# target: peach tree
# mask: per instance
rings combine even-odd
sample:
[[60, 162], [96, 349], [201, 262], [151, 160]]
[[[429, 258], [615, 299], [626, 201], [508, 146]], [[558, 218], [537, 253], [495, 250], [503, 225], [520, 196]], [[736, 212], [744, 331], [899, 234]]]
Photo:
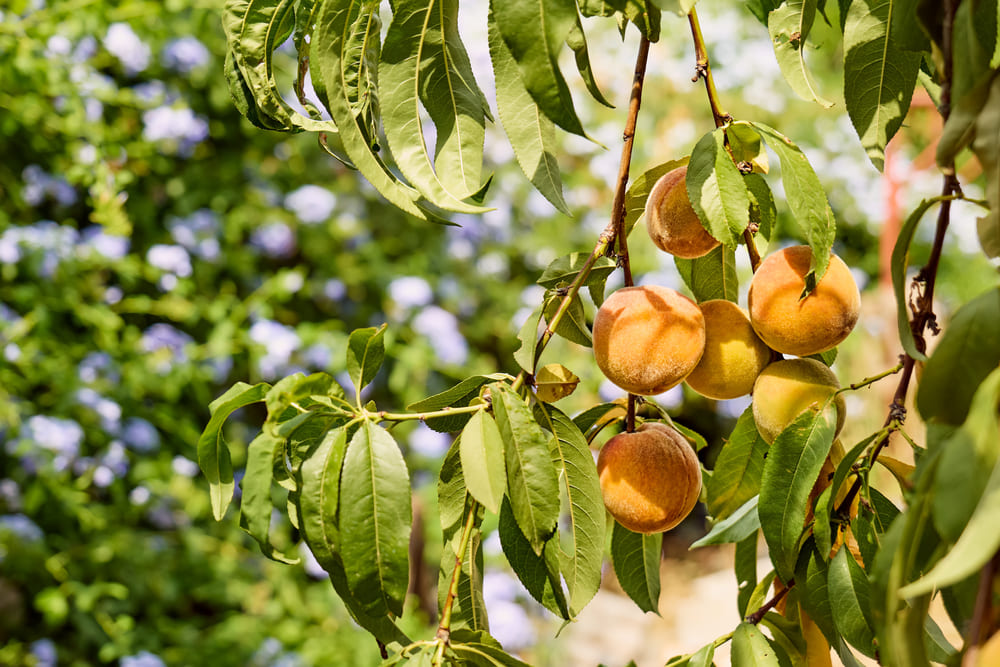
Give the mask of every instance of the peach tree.
[[[233, 411], [262, 402], [268, 417], [248, 449], [239, 523], [272, 559], [289, 562], [270, 537], [273, 512], [285, 512], [356, 621], [377, 639], [387, 664], [520, 665], [489, 633], [489, 611], [483, 599], [482, 523], [487, 512], [498, 515], [500, 540], [507, 560], [529, 593], [555, 615], [570, 622], [598, 591], [607, 543], [621, 585], [642, 610], [657, 610], [662, 533], [638, 534], [607, 518], [593, 450], [605, 429], [634, 432], [637, 420], [664, 420], [698, 451], [706, 439], [672, 420], [652, 399], [629, 393], [571, 416], [554, 404], [575, 390], [577, 378], [567, 367], [542, 357], [553, 336], [591, 347], [593, 309], [604, 304], [606, 280], [617, 270], [632, 285], [628, 243], [659, 177], [686, 165], [685, 193], [702, 227], [719, 243], [705, 255], [674, 260], [695, 302], [739, 300], [736, 253], [745, 253], [754, 271], [777, 226], [771, 156], [778, 158], [784, 202], [807, 253], [799, 302], [812, 298], [830, 268], [837, 227], [827, 196], [803, 151], [776, 127], [726, 113], [714, 79], [693, 0], [513, 0], [490, 3], [487, 31], [497, 115], [523, 174], [556, 208], [565, 212], [556, 131], [587, 137], [560, 59], [567, 47], [586, 91], [607, 105], [594, 73], [583, 20], [599, 16], [641, 36], [629, 104], [622, 113], [623, 141], [618, 177], [606, 197], [609, 222], [590, 248], [569, 248], [537, 278], [546, 295], [517, 335], [516, 373], [481, 373], [399, 411], [360, 399], [385, 359], [384, 326], [353, 331], [344, 362], [354, 399], [329, 374], [292, 375], [274, 384], [237, 384], [215, 401], [197, 449], [216, 518], [221, 520], [234, 495], [234, 472], [221, 426]], [[739, 419], [702, 485], [711, 527], [697, 545], [735, 543], [734, 568], [742, 623], [710, 644], [664, 662], [670, 665], [711, 665], [715, 649], [729, 641], [734, 665], [830, 664], [832, 651], [849, 666], [859, 653], [887, 665], [986, 664], [1000, 649], [996, 608], [1000, 538], [1000, 286], [959, 305], [948, 323], [936, 320], [933, 296], [954, 199], [966, 199], [955, 166], [973, 152], [987, 181], [978, 232], [982, 253], [1000, 257], [1000, 50], [997, 0], [751, 0], [745, 3], [770, 36], [780, 70], [795, 94], [827, 108], [806, 60], [835, 53], [813, 52], [809, 31], [824, 20], [842, 37], [844, 102], [860, 141], [875, 168], [884, 169], [887, 145], [904, 122], [916, 87], [924, 89], [944, 121], [936, 151], [942, 190], [912, 210], [893, 242], [891, 272], [896, 301], [900, 363], [824, 393], [765, 438], [755, 420], [762, 393]], [[458, 0], [394, 0], [388, 10], [373, 0], [228, 0], [222, 14], [228, 45], [225, 74], [238, 109], [258, 128], [314, 134], [331, 157], [353, 168], [416, 224], [448, 224], [449, 215], [486, 212], [492, 180], [483, 170], [484, 132], [496, 120], [458, 31]], [[689, 150], [630, 179], [630, 164], [648, 57], [664, 21], [686, 21], [692, 36], [691, 80], [705, 85], [705, 113], [716, 125]], [[441, 560], [438, 631], [431, 637], [409, 637], [397, 624], [408, 588], [411, 493], [407, 467], [391, 427], [413, 419], [456, 437], [439, 470]], [[846, 393], [892, 378], [897, 384], [882, 427], [856, 443], [836, 440]], [[279, 94], [271, 58], [289, 38], [298, 54], [295, 107]], [[908, 280], [909, 252], [919, 225], [933, 209], [938, 213], [928, 262]], [[952, 647], [927, 611], [937, 596], [964, 640]], [[913, 449], [913, 466], [885, 455], [892, 434], [900, 434]], [[907, 422], [907, 394], [927, 426], [922, 434]], [[761, 536], [773, 569], [759, 578], [756, 563]], [[811, 355], [811, 363], [830, 365], [836, 348]], [[892, 472], [890, 487], [874, 472], [882, 466]], [[928, 355], [928, 334], [942, 336]], [[765, 398], [781, 401], [782, 383]]]

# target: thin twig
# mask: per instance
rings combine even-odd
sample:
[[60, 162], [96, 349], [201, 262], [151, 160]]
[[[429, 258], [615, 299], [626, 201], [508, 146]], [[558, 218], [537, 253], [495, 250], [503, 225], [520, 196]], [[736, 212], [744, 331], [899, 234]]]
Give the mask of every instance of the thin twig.
[[699, 77], [704, 79], [706, 88], [716, 127], [721, 127], [732, 120], [731, 116], [722, 109], [712, 74], [706, 47], [701, 31], [695, 8], [691, 8], [688, 18], [695, 46], [696, 62], [696, 74], [691, 81], [697, 81]]
[[440, 623], [436, 635], [438, 645], [432, 660], [432, 665], [442, 665], [445, 649], [450, 639], [451, 629], [451, 616], [455, 598], [457, 594], [462, 566], [471, 539], [471, 535], [475, 525], [475, 520], [479, 504], [473, 500], [470, 504], [459, 547], [446, 599], [442, 609]]
[[993, 582], [1000, 567], [1000, 550], [988, 562], [981, 572], [974, 610], [970, 625], [966, 652], [962, 662], [962, 667], [972, 667], [978, 664], [978, 652], [979, 646], [986, 637], [992, 624], [993, 616], [992, 598], [993, 594]]
[[897, 365], [881, 373], [864, 379], [858, 382], [851, 384], [836, 391], [837, 394], [853, 390], [857, 390], [870, 385], [884, 378], [897, 373], [904, 368], [904, 362], [900, 361]]
[[759, 609], [745, 618], [745, 622], [756, 625], [763, 619], [767, 612], [774, 608], [785, 596], [795, 584], [794, 579], [790, 579], [788, 583], [769, 600], [762, 605]]

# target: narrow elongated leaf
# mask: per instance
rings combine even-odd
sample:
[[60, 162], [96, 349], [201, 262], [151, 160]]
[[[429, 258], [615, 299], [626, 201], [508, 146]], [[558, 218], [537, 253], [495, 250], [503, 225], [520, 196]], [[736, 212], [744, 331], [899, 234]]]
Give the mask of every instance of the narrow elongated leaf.
[[940, 197], [923, 200], [908, 217], [901, 228], [893, 250], [890, 270], [896, 299], [897, 311], [897, 322], [900, 339], [906, 353], [916, 360], [926, 361], [927, 356], [917, 349], [910, 325], [909, 317], [907, 285], [905, 281], [910, 247], [917, 225], [929, 208], [943, 201]]
[[[458, 33], [458, 0], [397, 0], [393, 5], [393, 16], [382, 49], [378, 72], [385, 133], [397, 165], [412, 185], [431, 202], [449, 210], [468, 213], [482, 212], [487, 209], [460, 201], [479, 190], [484, 136], [485, 118], [483, 96], [475, 82], [469, 59]], [[437, 172], [432, 165], [424, 134], [421, 106], [426, 108], [437, 130]]]
[[528, 664], [508, 654], [498, 647], [487, 644], [466, 642], [452, 646], [454, 651], [462, 661], [460, 664], [469, 664], [478, 667], [529, 667]]
[[[768, 611], [759, 624], [770, 631], [771, 645], [776, 651], [780, 662], [789, 663], [793, 665], [802, 665], [807, 664], [807, 647], [803, 631], [799, 621], [792, 618], [787, 618], [775, 611]], [[786, 601], [786, 613], [794, 614], [788, 606]]]
[[387, 325], [383, 324], [380, 328], [370, 327], [353, 331], [349, 337], [346, 362], [348, 372], [355, 386], [357, 395], [370, 383], [380, 368], [385, 356], [384, 335]]
[[964, 421], [976, 390], [987, 376], [1000, 362], [1000, 345], [996, 344], [1000, 336], [1000, 288], [994, 287], [965, 304], [953, 316], [940, 342], [925, 367], [923, 377], [916, 396], [918, 409], [925, 420], [935, 420], [958, 425]]
[[786, 81], [795, 93], [805, 100], [814, 101], [828, 108], [834, 104], [820, 96], [810, 75], [804, 57], [807, 38], [811, 30], [816, 14], [817, 0], [789, 0], [769, 13], [767, 23], [778, 64]]
[[777, 220], [777, 211], [772, 192], [766, 181], [759, 173], [744, 174], [744, 181], [747, 188], [750, 204], [749, 221], [758, 225], [758, 233], [764, 238], [769, 240]]
[[[483, 591], [484, 564], [481, 532], [477, 529], [471, 534], [468, 546], [461, 560], [457, 591], [452, 607], [452, 628], [489, 631], [487, 611]], [[444, 544], [439, 575], [438, 598], [439, 607], [443, 608], [458, 559], [457, 552], [460, 546], [461, 530]]]
[[393, 439], [383, 428], [366, 420], [354, 435], [348, 446], [343, 466], [343, 476], [352, 482], [342, 486], [340, 496], [339, 523], [341, 532], [343, 560], [350, 590], [361, 603], [366, 612], [374, 616], [386, 615], [387, 611], [400, 616], [409, 576], [408, 549], [412, 515], [408, 472], [400, 450]]
[[560, 512], [569, 519], [560, 530], [560, 568], [569, 593], [569, 608], [572, 614], [579, 613], [597, 592], [601, 582], [601, 570], [606, 528], [605, 513], [595, 462], [582, 433], [568, 416], [551, 405], [537, 404], [534, 413], [539, 423], [556, 437], [550, 439], [552, 462], [558, 472], [561, 496], [565, 498], [565, 505]]
[[[986, 179], [986, 197], [990, 210], [988, 214], [978, 219], [977, 228], [981, 246], [986, 255], [992, 258], [1000, 257], [1000, 76], [994, 76], [987, 100], [976, 120], [975, 127], [975, 138], [972, 144], [972, 149], [979, 161]], [[1000, 48], [1000, 38], [997, 46]]]
[[275, 439], [265, 432], [259, 434], [248, 446], [246, 470], [241, 485], [242, 492], [240, 505], [241, 511], [240, 526], [257, 541], [264, 555], [279, 562], [290, 563], [297, 563], [298, 559], [289, 557], [277, 550], [269, 539], [271, 519], [274, 508], [271, 498], [271, 489], [273, 478], [273, 462], [276, 450], [283, 450], [284, 441]]
[[740, 542], [752, 535], [755, 535], [760, 527], [760, 522], [757, 508], [759, 497], [754, 496], [733, 513], [713, 526], [709, 533], [692, 544], [691, 549], [710, 545]]
[[974, 397], [966, 421], [949, 439], [935, 446], [942, 449], [931, 493], [931, 501], [935, 526], [941, 537], [950, 542], [957, 541], [981, 500], [990, 476], [1000, 457], [1000, 433], [998, 429], [996, 408], [1000, 401], [1000, 369], [995, 369], [980, 386]]
[[612, 534], [611, 553], [612, 563], [620, 585], [641, 610], [658, 614], [658, 602], [661, 588], [660, 579], [660, 566], [663, 534], [659, 533], [645, 535], [633, 532], [614, 522]]
[[474, 413], [462, 432], [460, 449], [463, 471], [467, 487], [472, 496], [493, 513], [498, 513], [506, 484], [506, 475], [503, 446], [499, 429], [491, 416], [481, 411]]
[[750, 123], [743, 121], [731, 123], [724, 131], [732, 158], [738, 167], [744, 165], [741, 171], [745, 177], [750, 175], [745, 168], [748, 164], [754, 174], [766, 174], [769, 170], [769, 162], [766, 150], [760, 136]]
[[890, 29], [895, 5], [894, 0], [853, 0], [848, 11], [844, 35], [844, 92], [848, 113], [866, 151], [873, 164], [881, 171], [884, 167], [885, 147], [900, 127], [907, 112], [916, 82], [922, 55], [897, 46]]
[[518, 66], [524, 87], [541, 110], [550, 120], [567, 131], [582, 136], [586, 134], [575, 111], [569, 88], [559, 68], [558, 54], [578, 19], [575, 0], [532, 0], [525, 2], [491, 2], [491, 8], [501, 37]]
[[507, 477], [507, 492], [514, 518], [536, 555], [541, 555], [543, 547], [555, 531], [559, 513], [559, 491], [557, 475], [551, 461], [549, 436], [535, 421], [530, 410], [518, 394], [505, 385], [494, 383], [491, 387], [494, 412], [504, 445]]
[[[581, 432], [587, 434], [596, 426], [604, 426], [617, 420], [625, 419], [625, 413], [624, 400], [605, 403], [593, 407], [578, 415], [573, 419], [574, 423]], [[592, 434], [588, 436], [588, 440], [592, 440]]]
[[223, 24], [233, 68], [239, 72], [239, 77], [232, 77], [229, 82], [239, 84], [232, 91], [235, 98], [255, 107], [254, 113], [246, 115], [261, 127], [278, 130], [301, 130], [322, 131], [334, 136], [338, 128], [331, 121], [318, 121], [298, 113], [280, 95], [274, 74], [272, 60], [274, 52], [288, 36], [292, 27], [294, 2], [290, 0], [227, 0], [223, 12]]
[[560, 211], [568, 215], [569, 210], [562, 193], [562, 181], [556, 154], [555, 125], [539, 108], [526, 89], [517, 64], [500, 35], [492, 10], [489, 16], [488, 39], [495, 80], [497, 105], [501, 121], [515, 154], [519, 166], [538, 191]]
[[848, 549], [840, 549], [829, 565], [828, 582], [828, 592], [831, 608], [836, 626], [847, 642], [868, 657], [875, 657], [874, 635], [869, 610], [869, 584], [867, 576], [851, 555]]
[[[412, 404], [408, 406], [407, 411], [414, 412], [436, 411], [449, 407], [467, 407], [473, 399], [477, 397], [482, 386], [491, 382], [514, 378], [503, 373], [472, 376], [463, 380], [454, 386], [444, 391]], [[452, 432], [461, 430], [467, 422], [470, 415], [460, 414], [451, 416], [430, 418], [425, 421], [426, 425], [439, 432]]]
[[226, 419], [236, 410], [247, 405], [262, 401], [270, 388], [266, 383], [251, 385], [239, 381], [209, 405], [210, 419], [197, 444], [199, 465], [210, 486], [210, 495], [214, 518], [218, 521], [222, 519], [232, 498], [234, 489], [233, 473], [229, 449], [222, 434], [222, 427]]
[[[570, 341], [586, 347], [592, 347], [592, 337], [583, 304], [578, 292], [570, 302], [569, 306], [562, 316], [555, 328], [555, 333]], [[544, 315], [547, 323], [550, 323], [561, 303], [563, 297], [559, 295], [558, 291], [552, 290], [546, 300]]]
[[749, 200], [743, 178], [725, 147], [725, 131], [719, 128], [703, 136], [695, 146], [689, 162], [685, 181], [690, 203], [704, 226], [712, 236], [730, 248], [735, 248], [749, 220]]
[[533, 598], [555, 614], [565, 619], [572, 619], [560, 577], [558, 538], [552, 537], [543, 542], [541, 551], [537, 550], [525, 538], [509, 500], [505, 497], [502, 504], [499, 519], [499, 532], [502, 548], [513, 570]]
[[799, 551], [799, 540], [804, 528], [809, 493], [817, 479], [832, 444], [836, 422], [836, 409], [829, 405], [818, 413], [808, 410], [799, 415], [785, 430], [781, 432], [770, 447], [763, 469], [758, 511], [764, 536], [769, 548], [771, 559], [780, 578], [784, 581], [792, 580]]
[[757, 626], [744, 622], [735, 629], [732, 639], [732, 667], [776, 667], [780, 664], [776, 653], [766, 637]]
[[749, 613], [748, 604], [753, 591], [757, 585], [757, 553], [759, 530], [755, 532], [735, 545], [734, 570], [738, 586], [737, 609], [740, 617], [744, 617]]
[[417, 191], [399, 181], [385, 166], [374, 152], [363, 119], [355, 115], [351, 95], [351, 84], [360, 66], [359, 60], [366, 52], [368, 42], [379, 39], [377, 11], [378, 0], [349, 0], [345, 2], [324, 2], [320, 9], [311, 50], [312, 64], [321, 70], [324, 84], [322, 88], [329, 92], [329, 109], [339, 132], [345, 151], [352, 162], [377, 190], [398, 208], [411, 215], [427, 221], [450, 224], [424, 206]]
[[611, 108], [615, 107], [604, 96], [600, 90], [591, 67], [586, 37], [579, 15], [577, 15], [574, 27], [570, 30], [567, 40], [567, 45], [574, 51], [577, 67], [588, 91], [594, 99], [603, 105]]
[[815, 519], [813, 531], [817, 547], [821, 553], [828, 558], [833, 546], [836, 527], [831, 522], [833, 512], [837, 509], [836, 504], [839, 490], [846, 480], [852, 469], [853, 464], [863, 455], [868, 446], [883, 435], [881, 431], [870, 436], [853, 447], [843, 457], [837, 465], [830, 486], [825, 489], [816, 503], [814, 515]]
[[828, 589], [829, 567], [826, 555], [816, 548], [816, 543], [812, 540], [807, 540], [803, 550], [807, 554], [798, 561], [795, 577], [796, 586], [799, 590], [799, 603], [826, 638], [831, 645], [835, 646], [840, 636], [835, 624]]
[[676, 160], [672, 160], [650, 168], [634, 180], [627, 190], [625, 200], [625, 215], [624, 228], [627, 237], [636, 223], [644, 214], [646, 202], [651, 191], [657, 180], [665, 174], [677, 168], [688, 164], [688, 157], [685, 156]]
[[812, 250], [812, 260], [807, 282], [810, 286], [810, 275], [814, 281], [813, 285], [822, 278], [829, 262], [829, 256], [836, 233], [834, 216], [819, 180], [801, 149], [779, 132], [761, 123], [752, 123], [768, 145], [778, 156], [781, 163], [781, 176], [788, 204]]
[[708, 513], [717, 520], [725, 519], [759, 493], [761, 477], [768, 445], [760, 435], [754, 422], [752, 409], [748, 407], [738, 420], [730, 437], [723, 447], [717, 458], [713, 475], [706, 482], [707, 503]]
[[518, 339], [522, 343], [513, 356], [520, 367], [529, 374], [534, 374], [536, 362], [535, 358], [537, 348], [539, 327], [543, 314], [542, 305], [531, 313], [522, 326], [518, 334]]
[[735, 249], [724, 246], [718, 246], [704, 256], [693, 259], [674, 257], [675, 264], [682, 278], [693, 294], [698, 303], [715, 299], [722, 299], [736, 302], [739, 288], [736, 270]]
[[332, 585], [345, 604], [352, 617], [364, 628], [385, 644], [396, 642], [406, 646], [410, 641], [387, 615], [369, 616], [350, 590], [339, 549], [340, 537], [337, 521], [341, 469], [348, 442], [346, 428], [339, 428], [329, 432], [311, 457], [304, 461], [299, 471], [298, 485], [300, 489], [297, 499], [299, 505], [300, 523], [303, 538], [320, 564], [330, 575]]

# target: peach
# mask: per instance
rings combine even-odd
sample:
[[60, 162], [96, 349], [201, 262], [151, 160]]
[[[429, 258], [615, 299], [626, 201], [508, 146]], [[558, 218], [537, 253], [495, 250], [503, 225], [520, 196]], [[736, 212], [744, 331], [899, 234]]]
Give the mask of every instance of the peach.
[[698, 500], [702, 486], [701, 468], [696, 454], [685, 438], [673, 428], [660, 423], [646, 422], [633, 432], [619, 434], [609, 439], [599, 453], [597, 464], [601, 489], [606, 508], [621, 525], [635, 532], [649, 534], [666, 531], [676, 526], [691, 512]]
[[593, 345], [596, 362], [606, 377], [624, 390], [634, 394], [655, 395], [677, 385], [695, 368], [705, 348], [705, 322], [701, 311], [693, 301], [673, 289], [653, 285], [622, 288], [613, 293], [598, 310], [593, 325]]
[[[787, 359], [770, 364], [759, 375], [753, 389], [753, 412], [758, 431], [769, 444], [803, 411], [810, 408], [819, 409], [840, 387], [835, 374], [821, 362], [813, 359]], [[842, 429], [845, 417], [845, 406], [842, 394], [838, 394], [834, 400], [837, 414], [836, 434]]]
[[698, 393], [709, 398], [720, 400], [730, 399], [749, 394], [759, 373], [771, 362], [771, 351], [757, 335], [752, 328], [748, 314], [736, 304], [726, 300], [711, 300], [699, 304], [705, 320], [706, 341], [704, 354], [695, 368], [685, 380], [689, 387]]
[[668, 172], [659, 178], [651, 190], [645, 206], [645, 217], [647, 230], [651, 239], [660, 249], [677, 257], [691, 259], [703, 256], [721, 244], [704, 227], [690, 203], [686, 188], [686, 165]]
[[756, 332], [767, 345], [780, 353], [801, 356], [808, 356], [832, 349], [846, 338], [857, 322], [860, 309], [860, 295], [857, 285], [846, 264], [837, 255], [831, 255], [828, 269], [813, 291], [805, 299], [801, 298], [812, 255], [809, 246], [792, 246], [766, 257], [756, 271], [750, 284], [748, 298], [750, 320]]

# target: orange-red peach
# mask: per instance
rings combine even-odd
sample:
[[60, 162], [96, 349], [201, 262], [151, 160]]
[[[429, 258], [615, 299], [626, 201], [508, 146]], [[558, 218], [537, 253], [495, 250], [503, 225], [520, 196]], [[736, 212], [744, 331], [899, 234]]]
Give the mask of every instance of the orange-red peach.
[[651, 239], [660, 249], [677, 257], [691, 259], [703, 256], [721, 244], [704, 227], [691, 205], [686, 188], [686, 165], [670, 171], [659, 178], [651, 190], [645, 206], [645, 217], [647, 230]]
[[846, 264], [837, 255], [831, 255], [828, 269], [811, 293], [805, 299], [801, 298], [812, 255], [809, 246], [792, 246], [766, 257], [753, 276], [749, 289], [748, 300], [750, 320], [756, 332], [767, 345], [780, 353], [799, 356], [808, 356], [832, 349], [846, 338], [857, 322], [860, 309], [860, 295], [857, 285]]
[[593, 347], [597, 365], [609, 380], [629, 393], [644, 395], [657, 395], [680, 383], [695, 367], [702, 355], [705, 345], [705, 324], [702, 312], [693, 301], [676, 291], [666, 287], [650, 285], [621, 288], [613, 293], [598, 310], [593, 324]]
[[602, 495], [606, 508], [621, 525], [635, 532], [649, 534], [666, 531], [676, 526], [692, 511], [700, 495], [702, 482], [700, 465], [696, 454], [685, 438], [673, 428], [658, 423], [646, 422], [633, 432], [619, 434], [611, 438], [600, 451], [597, 464]]

